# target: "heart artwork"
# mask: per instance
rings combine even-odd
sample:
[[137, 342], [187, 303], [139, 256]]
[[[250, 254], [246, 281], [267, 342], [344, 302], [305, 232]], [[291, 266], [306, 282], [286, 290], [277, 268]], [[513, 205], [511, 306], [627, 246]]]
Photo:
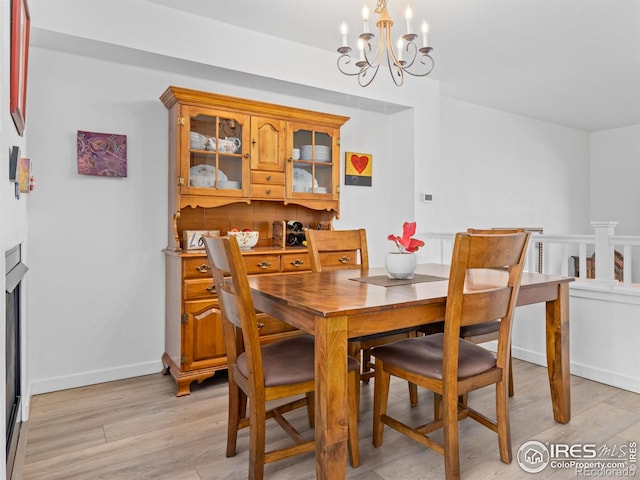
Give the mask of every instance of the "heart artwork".
[[356, 171], [360, 174], [364, 171], [368, 164], [369, 160], [367, 156], [360, 156], [352, 153], [351, 158], [351, 162]]

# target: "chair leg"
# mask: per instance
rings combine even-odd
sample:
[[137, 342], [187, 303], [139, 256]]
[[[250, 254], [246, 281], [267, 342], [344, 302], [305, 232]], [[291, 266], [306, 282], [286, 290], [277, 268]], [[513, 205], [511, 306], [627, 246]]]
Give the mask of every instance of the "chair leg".
[[360, 375], [358, 371], [354, 370], [349, 372], [348, 379], [348, 400], [349, 404], [348, 421], [348, 446], [350, 462], [351, 466], [355, 468], [360, 465], [358, 431], [359, 409], [359, 397]]
[[498, 439], [500, 455], [502, 462], [507, 463], [511, 463], [512, 459], [509, 410], [508, 389], [504, 381], [499, 381], [496, 385], [496, 414]]
[[307, 407], [308, 421], [310, 428], [314, 428], [315, 422], [315, 392], [307, 392], [306, 395], [307, 403]]
[[362, 350], [362, 374], [364, 377], [362, 381], [368, 384], [370, 380], [369, 375], [368, 375], [371, 371], [371, 348], [367, 348]]
[[409, 382], [408, 383], [409, 395], [410, 399], [410, 403], [412, 407], [413, 407], [417, 406], [418, 400], [418, 398], [417, 385], [413, 383]]
[[374, 400], [373, 419], [373, 443], [374, 447], [378, 447], [382, 445], [384, 426], [381, 420], [381, 416], [385, 414], [386, 415], [390, 382], [390, 374], [384, 371], [382, 362], [376, 359], [375, 364]]
[[445, 392], [442, 398], [443, 432], [444, 459], [445, 461], [445, 476], [447, 480], [460, 480], [459, 450], [458, 423], [458, 397], [454, 394]]
[[509, 396], [512, 397], [514, 396], [514, 391], [513, 370], [513, 360], [511, 354], [511, 348], [510, 346], [509, 357], [510, 360], [509, 365], [509, 389], [508, 387], [509, 392]]
[[242, 401], [240, 397], [245, 395], [240, 390], [235, 382], [230, 377], [228, 386], [229, 390], [228, 420], [227, 443], [226, 456], [229, 457], [235, 456], [236, 452], [237, 435], [240, 418], [243, 418], [241, 410]]
[[359, 372], [357, 376], [358, 381], [356, 383], [355, 389], [355, 393], [356, 407], [355, 405], [357, 416], [357, 421], [359, 422], [360, 418], [360, 414], [361, 392], [361, 385]]
[[247, 406], [248, 398], [246, 394], [241, 389], [240, 392], [239, 413], [239, 418], [242, 419], [247, 417]]
[[266, 422], [265, 405], [260, 406], [252, 405], [250, 409], [250, 418], [249, 465], [249, 475], [248, 480], [263, 480], [264, 476], [266, 440]]
[[361, 373], [360, 373], [363, 383], [366, 379], [362, 377], [364, 375], [366, 367], [364, 362], [365, 358], [365, 353], [358, 342], [348, 342], [348, 355], [355, 358], [360, 362], [361, 368]]
[[442, 396], [439, 394], [434, 392], [433, 394], [434, 406], [433, 404], [434, 416], [434, 420], [438, 420], [442, 419]]
[[[409, 393], [410, 401], [411, 406], [413, 407], [417, 406], [418, 402], [418, 398], [417, 385], [410, 382], [408, 382]], [[419, 331], [412, 331], [407, 333], [407, 338], [417, 338]]]

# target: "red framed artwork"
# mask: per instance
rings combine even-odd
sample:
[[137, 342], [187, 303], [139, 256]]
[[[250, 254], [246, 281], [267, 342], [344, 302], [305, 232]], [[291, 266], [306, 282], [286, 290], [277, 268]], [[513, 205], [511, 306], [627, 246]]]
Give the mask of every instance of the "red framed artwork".
[[352, 152], [345, 152], [345, 185], [372, 186], [372, 154]]
[[25, 124], [28, 59], [30, 24], [30, 16], [26, 0], [12, 0], [11, 42], [10, 81], [10, 112], [19, 135], [23, 135]]

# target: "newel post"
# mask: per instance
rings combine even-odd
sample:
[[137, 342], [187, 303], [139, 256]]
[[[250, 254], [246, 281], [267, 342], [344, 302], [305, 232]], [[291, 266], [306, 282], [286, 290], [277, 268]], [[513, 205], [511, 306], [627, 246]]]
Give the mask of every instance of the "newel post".
[[596, 282], [609, 285], [617, 283], [614, 274], [614, 246], [610, 242], [610, 238], [614, 235], [616, 225], [620, 222], [614, 221], [592, 221], [591, 224], [595, 231], [595, 278]]

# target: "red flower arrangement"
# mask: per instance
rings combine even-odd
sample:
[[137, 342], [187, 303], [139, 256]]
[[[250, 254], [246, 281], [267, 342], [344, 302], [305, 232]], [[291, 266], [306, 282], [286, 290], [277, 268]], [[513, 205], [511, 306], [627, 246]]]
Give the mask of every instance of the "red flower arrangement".
[[402, 237], [391, 234], [387, 238], [395, 243], [401, 253], [412, 253], [417, 251], [421, 247], [425, 245], [424, 241], [411, 237], [415, 234], [416, 228], [416, 222], [404, 222], [403, 227], [403, 233]]

